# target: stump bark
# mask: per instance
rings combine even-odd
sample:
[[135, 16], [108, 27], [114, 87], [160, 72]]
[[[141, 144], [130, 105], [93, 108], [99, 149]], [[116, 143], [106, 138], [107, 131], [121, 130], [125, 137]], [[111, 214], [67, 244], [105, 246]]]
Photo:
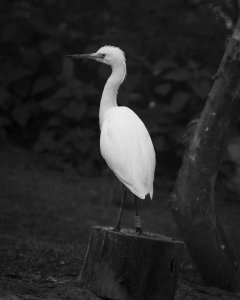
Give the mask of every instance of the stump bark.
[[126, 229], [122, 229], [121, 232], [114, 232], [110, 227], [103, 227], [95, 226], [91, 228], [90, 239], [87, 252], [82, 270], [79, 279], [82, 288], [90, 290], [96, 294], [107, 299], [124, 300], [145, 300], [149, 299], [153, 300], [158, 299], [166, 300], [174, 298], [177, 281], [180, 257], [183, 247], [183, 243], [165, 236], [149, 233], [144, 233], [141, 235], [136, 234], [134, 230]]

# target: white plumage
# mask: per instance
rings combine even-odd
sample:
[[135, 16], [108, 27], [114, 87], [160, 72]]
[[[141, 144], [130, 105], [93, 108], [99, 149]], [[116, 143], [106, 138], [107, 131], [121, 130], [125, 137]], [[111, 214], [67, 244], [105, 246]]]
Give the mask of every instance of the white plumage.
[[107, 82], [104, 88], [101, 100], [99, 117], [101, 130], [100, 145], [101, 154], [109, 166], [121, 182], [134, 194], [143, 200], [149, 194], [152, 199], [153, 194], [153, 185], [155, 166], [155, 153], [150, 136], [145, 126], [139, 117], [130, 109], [126, 107], [121, 107], [117, 106], [117, 93], [120, 85], [123, 81], [126, 75], [126, 68], [125, 57], [123, 51], [116, 47], [108, 46], [104, 46], [96, 52], [104, 57], [97, 60], [109, 64], [112, 68], [112, 73]]
[[113, 107], [107, 111], [102, 127], [100, 141], [101, 154], [120, 181], [134, 194], [143, 200], [146, 195], [150, 194], [151, 199], [153, 195], [153, 186], [155, 163], [155, 154], [151, 139], [145, 126], [141, 120], [133, 111], [126, 107]]
[[[109, 46], [104, 46], [95, 53], [89, 54], [78, 54], [69, 56], [76, 58], [88, 58], [93, 59], [111, 66], [112, 72], [105, 85], [100, 103], [99, 120], [101, 133], [100, 140], [100, 147], [101, 153], [110, 168], [127, 189], [128, 189], [135, 195], [136, 215], [135, 226], [137, 232], [142, 233], [140, 218], [137, 205], [137, 197], [143, 199], [149, 194], [152, 199], [153, 193], [153, 186], [155, 166], [155, 153], [151, 138], [145, 126], [139, 117], [130, 109], [126, 107], [119, 107], [117, 104], [117, 93], [119, 88], [126, 76], [126, 69], [125, 56], [123, 51], [117, 47]], [[126, 196], [125, 190], [123, 189], [122, 203], [117, 223], [114, 229], [118, 230], [122, 229], [120, 225], [122, 209], [122, 205]]]

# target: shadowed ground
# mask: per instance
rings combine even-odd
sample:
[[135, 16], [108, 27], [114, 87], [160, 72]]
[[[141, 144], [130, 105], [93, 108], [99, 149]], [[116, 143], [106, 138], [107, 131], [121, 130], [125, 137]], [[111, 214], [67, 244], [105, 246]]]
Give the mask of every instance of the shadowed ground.
[[[76, 281], [82, 265], [88, 243], [89, 229], [91, 225], [113, 225], [118, 212], [117, 204], [119, 199], [116, 195], [121, 194], [116, 181], [108, 174], [100, 178], [82, 178], [71, 169], [64, 172], [49, 169], [46, 165], [46, 157], [40, 156], [26, 150], [11, 145], [4, 145], [0, 151], [0, 299], [96, 299], [100, 299], [89, 292], [80, 289]], [[167, 207], [167, 198], [173, 183], [166, 180], [156, 181], [156, 190], [153, 202], [147, 201], [141, 204], [144, 226], [147, 231], [165, 234], [179, 238], [170, 213]], [[216, 289], [203, 286], [199, 277], [187, 254], [185, 254], [182, 264], [178, 290], [176, 294], [176, 299], [240, 299], [240, 295], [235, 295]], [[236, 242], [238, 231], [232, 228], [239, 228], [239, 218], [240, 212], [239, 205], [230, 202], [219, 208], [226, 227]], [[130, 198], [124, 214], [123, 223], [125, 227], [132, 227], [134, 209]], [[240, 250], [239, 243], [235, 242], [235, 246]]]

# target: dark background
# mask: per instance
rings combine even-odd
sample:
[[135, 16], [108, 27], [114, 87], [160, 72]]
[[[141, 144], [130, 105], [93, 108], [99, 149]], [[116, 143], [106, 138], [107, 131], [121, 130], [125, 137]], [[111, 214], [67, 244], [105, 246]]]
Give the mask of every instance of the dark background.
[[[65, 54], [96, 52], [103, 45], [119, 46], [126, 54], [128, 75], [119, 92], [118, 103], [132, 108], [144, 121], [152, 137], [157, 156], [157, 162], [154, 201], [142, 203], [142, 210], [145, 215], [145, 228], [150, 231], [173, 235], [179, 238], [176, 227], [167, 208], [167, 200], [172, 189], [184, 152], [183, 135], [191, 136], [192, 126], [185, 126], [200, 115], [225, 48], [225, 44], [232, 31], [236, 17], [235, 1], [168, 0], [148, 1], [139, 0], [123, 1], [104, 0], [100, 1], [71, 0], [65, 1], [54, 0], [32, 1], [1, 0], [0, 5], [0, 155], [1, 251], [0, 270], [2, 291], [22, 295], [29, 294], [44, 298], [56, 296], [60, 290], [64, 299], [75, 299], [75, 290], [72, 286], [61, 292], [61, 284], [69, 283], [79, 273], [87, 245], [89, 226], [97, 224], [113, 224], [120, 195], [117, 183], [112, 177], [99, 152], [99, 138], [98, 111], [102, 90], [110, 71], [108, 67], [91, 61], [72, 61]], [[236, 206], [239, 202], [240, 182], [240, 151], [239, 136], [237, 128], [229, 140], [228, 149], [219, 175], [217, 187], [217, 201], [221, 201], [220, 214], [229, 233], [236, 238], [240, 229], [234, 220], [238, 218]], [[133, 207], [130, 199], [126, 206], [125, 225], [132, 226]], [[198, 280], [194, 267], [187, 255], [184, 272]], [[187, 299], [180, 293], [177, 299]], [[191, 299], [204, 299], [195, 295]], [[69, 289], [70, 296], [65, 293]]]
[[157, 168], [158, 172], [169, 170], [176, 172], [180, 165], [183, 149], [180, 143], [182, 135], [188, 122], [200, 112], [212, 83], [212, 76], [215, 72], [223, 54], [225, 41], [231, 30], [230, 20], [224, 20], [225, 14], [208, 4], [198, 4], [199, 1], [136, 1], [127, 2], [113, 1], [29, 1], [3, 1], [1, 3], [1, 12], [0, 23], [1, 27], [0, 122], [0, 136], [2, 140], [9, 138], [26, 147], [31, 147], [34, 151], [54, 154], [51, 163], [59, 168], [74, 166], [81, 175], [99, 175], [105, 166], [99, 152], [98, 109], [103, 86], [109, 73], [108, 67], [92, 62], [71, 61], [65, 54], [97, 51], [101, 46], [110, 44], [122, 48], [126, 53], [128, 72], [127, 80], [120, 89], [119, 98], [119, 105], [127, 105], [136, 111], [145, 122], [152, 136], [160, 162]]

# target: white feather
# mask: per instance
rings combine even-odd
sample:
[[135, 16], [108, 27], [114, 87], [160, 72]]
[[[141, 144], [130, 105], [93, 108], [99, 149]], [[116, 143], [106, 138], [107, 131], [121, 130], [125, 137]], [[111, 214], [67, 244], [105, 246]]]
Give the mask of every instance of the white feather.
[[153, 193], [153, 186], [155, 167], [156, 162], [155, 157], [155, 153], [151, 138], [145, 126], [139, 117], [130, 109], [126, 107], [121, 107], [117, 106], [117, 92], [126, 75], [126, 65], [124, 52], [119, 48], [111, 46], [104, 46], [96, 52], [104, 55], [102, 59], [98, 60], [111, 66], [112, 73], [105, 85], [101, 99], [99, 115], [101, 132], [100, 143], [100, 150], [103, 157], [106, 161], [109, 167], [123, 184], [134, 194], [143, 200], [149, 194], [152, 199]]
[[153, 185], [155, 165], [155, 153], [151, 139], [145, 126], [138, 116], [133, 111], [126, 107], [112, 107], [106, 114], [101, 133], [100, 142], [100, 148], [102, 156], [118, 178], [131, 192], [139, 197], [143, 200], [148, 193], [152, 199], [153, 193]]

